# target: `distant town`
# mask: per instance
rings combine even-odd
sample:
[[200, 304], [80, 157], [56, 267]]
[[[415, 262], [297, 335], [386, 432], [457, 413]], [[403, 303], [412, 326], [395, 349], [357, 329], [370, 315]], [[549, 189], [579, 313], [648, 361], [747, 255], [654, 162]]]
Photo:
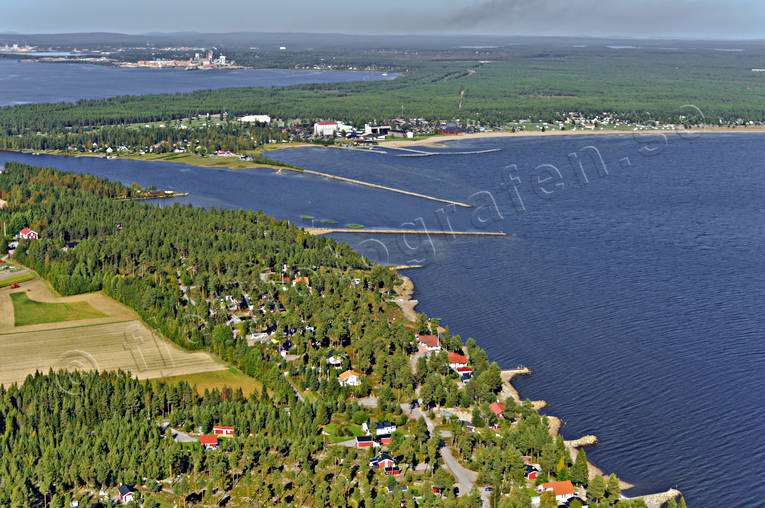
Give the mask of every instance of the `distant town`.
[[[217, 55], [210, 49], [204, 56], [197, 52], [194, 56], [187, 59], [175, 60], [162, 58], [147, 60], [139, 60], [135, 62], [119, 60], [105, 56], [72, 56], [68, 55], [42, 56], [35, 58], [25, 58], [19, 61], [26, 62], [69, 63], [86, 63], [112, 65], [124, 68], [153, 68], [157, 69], [170, 68], [193, 70], [234, 69], [243, 69], [247, 67], [238, 65], [232, 60], [228, 59], [226, 55], [222, 54]], [[24, 51], [20, 48], [17, 52], [11, 49], [5, 53], [29, 53], [34, 54], [31, 49]]]

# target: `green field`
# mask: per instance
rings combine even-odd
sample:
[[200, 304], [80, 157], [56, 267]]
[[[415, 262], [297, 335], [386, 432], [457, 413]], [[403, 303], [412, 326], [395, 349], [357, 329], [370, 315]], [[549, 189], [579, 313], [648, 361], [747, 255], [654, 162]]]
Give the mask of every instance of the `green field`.
[[15, 326], [21, 326], [45, 323], [51, 323], [65, 321], [106, 317], [106, 315], [94, 309], [91, 305], [86, 302], [56, 303], [51, 303], [34, 301], [29, 298], [25, 292], [10, 293], [13, 304]]
[[262, 390], [262, 384], [255, 379], [250, 377], [231, 367], [225, 369], [213, 371], [189, 374], [162, 378], [152, 379], [152, 382], [163, 382], [173, 384], [184, 381], [195, 387], [200, 394], [206, 389], [210, 390], [215, 389], [222, 390], [225, 386], [234, 390], [241, 388], [245, 396], [257, 391]]

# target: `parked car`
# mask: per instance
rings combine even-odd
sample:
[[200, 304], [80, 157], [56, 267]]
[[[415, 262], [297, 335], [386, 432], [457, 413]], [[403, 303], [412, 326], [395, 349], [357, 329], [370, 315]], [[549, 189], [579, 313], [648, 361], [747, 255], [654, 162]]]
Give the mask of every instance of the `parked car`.
[[16, 289], [20, 287], [21, 286], [17, 283], [12, 283], [14, 284], [11, 284], [10, 288], [12, 289]]

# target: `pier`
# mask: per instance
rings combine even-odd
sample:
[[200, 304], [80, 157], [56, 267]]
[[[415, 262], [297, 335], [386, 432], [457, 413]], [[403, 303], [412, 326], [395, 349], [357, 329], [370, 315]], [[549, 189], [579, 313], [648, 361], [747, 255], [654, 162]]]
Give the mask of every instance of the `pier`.
[[363, 229], [327, 228], [305, 227], [306, 232], [313, 235], [320, 235], [332, 233], [345, 233], [368, 234], [404, 234], [427, 235], [444, 235], [467, 236], [507, 236], [507, 233], [499, 232], [476, 232], [454, 231], [440, 231], [418, 230], [396, 229]]
[[397, 157], [422, 157], [426, 156], [449, 155], [469, 155], [491, 153], [503, 150], [499, 148], [471, 151], [462, 151], [458, 152], [454, 151], [446, 152], [432, 152], [399, 147], [394, 149], [412, 152], [411, 154], [398, 154]]
[[420, 198], [444, 203], [471, 209], [473, 205], [452, 200], [440, 198], [410, 191], [386, 186], [350, 178], [334, 175], [312, 170], [284, 167], [279, 169], [279, 171], [286, 170], [318, 176], [342, 181], [377, 189], [389, 191]]

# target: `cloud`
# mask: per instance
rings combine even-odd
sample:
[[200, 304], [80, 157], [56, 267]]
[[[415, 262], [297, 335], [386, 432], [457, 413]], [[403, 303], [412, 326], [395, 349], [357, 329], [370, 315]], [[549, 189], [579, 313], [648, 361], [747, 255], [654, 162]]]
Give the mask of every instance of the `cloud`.
[[496, 34], [517, 35], [579, 35], [584, 36], [711, 37], [761, 37], [761, 27], [765, 21], [765, 6], [751, 0], [730, 0], [723, 2], [714, 0], [488, 0], [471, 2], [446, 15], [431, 17], [429, 22], [423, 18], [424, 27], [432, 31], [457, 31], [466, 32], [486, 30]]

